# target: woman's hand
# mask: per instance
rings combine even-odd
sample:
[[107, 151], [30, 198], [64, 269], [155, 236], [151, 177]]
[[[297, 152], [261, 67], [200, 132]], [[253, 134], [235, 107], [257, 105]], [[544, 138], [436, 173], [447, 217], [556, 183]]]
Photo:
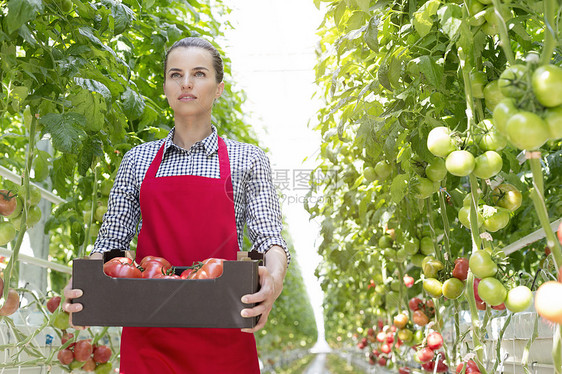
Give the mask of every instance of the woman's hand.
[[260, 266], [259, 270], [260, 290], [256, 293], [242, 296], [242, 303], [257, 303], [256, 307], [243, 309], [240, 314], [246, 318], [260, 316], [259, 320], [255, 327], [248, 329], [241, 329], [242, 332], [253, 333], [264, 327], [274, 303], [281, 293], [283, 288], [283, 281], [285, 276], [287, 265], [287, 259], [284, 251], [281, 247], [273, 246], [266, 254], [266, 266]]
[[69, 313], [69, 320], [71, 327], [76, 328], [74, 329], [82, 330], [86, 328], [85, 326], [74, 326], [72, 322], [72, 314], [80, 311], [83, 309], [83, 305], [79, 303], [71, 303], [72, 299], [80, 297], [83, 295], [83, 291], [80, 289], [72, 289], [72, 279], [71, 277], [68, 283], [63, 290], [64, 300], [62, 304], [62, 310]]

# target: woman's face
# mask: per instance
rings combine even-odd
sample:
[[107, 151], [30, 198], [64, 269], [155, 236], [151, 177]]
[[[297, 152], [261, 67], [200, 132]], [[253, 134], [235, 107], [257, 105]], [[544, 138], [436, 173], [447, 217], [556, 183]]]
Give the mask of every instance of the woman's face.
[[196, 47], [179, 47], [172, 50], [168, 55], [166, 77], [164, 84], [164, 92], [170, 106], [174, 112], [176, 118], [181, 117], [204, 118], [210, 116], [214, 100], [222, 94], [224, 87], [224, 82], [216, 83], [216, 73], [213, 67], [213, 61], [211, 55], [207, 50]]

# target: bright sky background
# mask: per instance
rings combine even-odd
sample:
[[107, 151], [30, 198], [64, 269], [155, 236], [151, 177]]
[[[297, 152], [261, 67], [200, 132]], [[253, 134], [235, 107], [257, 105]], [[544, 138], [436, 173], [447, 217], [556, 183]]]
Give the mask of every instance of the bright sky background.
[[278, 184], [288, 182], [281, 190], [287, 197], [282, 203], [282, 210], [287, 220], [288, 230], [293, 240], [298, 259], [316, 317], [320, 334], [323, 336], [322, 292], [313, 271], [321, 260], [316, 251], [319, 242], [319, 224], [309, 220], [309, 214], [305, 211], [302, 203], [306, 193], [295, 177], [300, 172], [307, 174], [314, 168], [319, 150], [320, 136], [310, 128], [316, 123], [316, 112], [320, 102], [312, 97], [317, 88], [314, 83], [315, 47], [318, 42], [316, 31], [322, 20], [322, 13], [314, 7], [312, 0], [231, 0], [226, 3], [233, 9], [229, 17], [235, 30], [226, 30], [227, 45], [224, 47], [232, 61], [232, 70], [237, 87], [246, 91], [248, 98], [246, 108], [250, 113], [251, 124], [258, 134], [262, 146], [268, 148], [274, 180]]

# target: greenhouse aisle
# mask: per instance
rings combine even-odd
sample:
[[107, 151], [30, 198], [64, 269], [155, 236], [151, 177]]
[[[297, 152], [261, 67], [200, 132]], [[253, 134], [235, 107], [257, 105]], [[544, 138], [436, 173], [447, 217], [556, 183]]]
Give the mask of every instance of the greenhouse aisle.
[[304, 373], [305, 374], [330, 374], [330, 373], [326, 368], [326, 358], [327, 354], [325, 353], [318, 353], [315, 358], [309, 366]]

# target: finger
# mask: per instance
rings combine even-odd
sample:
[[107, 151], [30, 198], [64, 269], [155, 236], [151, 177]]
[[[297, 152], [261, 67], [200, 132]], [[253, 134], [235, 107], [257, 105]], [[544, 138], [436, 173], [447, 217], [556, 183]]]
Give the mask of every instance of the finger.
[[80, 289], [65, 289], [64, 292], [64, 297], [69, 300], [83, 296], [83, 291]]
[[266, 314], [261, 316], [257, 324], [252, 328], [247, 328], [241, 329], [242, 332], [249, 333], [253, 333], [258, 331], [265, 326], [266, 323], [268, 318], [268, 314]]
[[256, 317], [254, 316], [262, 315], [268, 312], [272, 308], [266, 304], [260, 304], [256, 306], [257, 307], [243, 309], [241, 312], [241, 316], [245, 318]]
[[66, 302], [68, 303], [63, 303], [62, 309], [66, 312], [69, 313], [74, 313], [79, 312], [83, 310], [83, 305], [79, 303], [71, 303], [73, 304]]

